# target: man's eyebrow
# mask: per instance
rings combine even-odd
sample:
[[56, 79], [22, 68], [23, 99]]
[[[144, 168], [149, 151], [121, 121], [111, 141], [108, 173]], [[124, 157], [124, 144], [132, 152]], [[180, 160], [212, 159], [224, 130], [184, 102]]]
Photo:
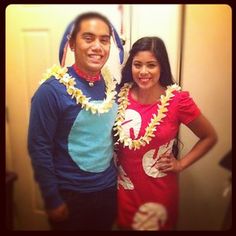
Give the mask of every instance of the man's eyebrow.
[[99, 37], [110, 38], [110, 35], [102, 35]]
[[85, 32], [81, 35], [86, 36], [96, 36], [92, 33], [88, 32]]
[[[84, 36], [96, 36], [96, 35], [90, 32], [85, 32], [81, 35]], [[103, 35], [99, 35], [99, 37], [105, 37], [110, 38], [110, 35], [109, 34], [105, 34]]]

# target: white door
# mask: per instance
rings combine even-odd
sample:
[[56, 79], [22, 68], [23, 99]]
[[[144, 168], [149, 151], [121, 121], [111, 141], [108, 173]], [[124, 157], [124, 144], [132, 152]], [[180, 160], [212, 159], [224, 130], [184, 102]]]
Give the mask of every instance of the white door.
[[[34, 180], [30, 159], [27, 150], [27, 137], [30, 106], [30, 102], [31, 98], [38, 86], [43, 74], [47, 68], [58, 62], [58, 50], [62, 34], [69, 23], [79, 14], [86, 11], [97, 11], [102, 13], [108, 17], [119, 33], [121, 26], [120, 7], [114, 4], [112, 5], [9, 5], [6, 10], [6, 104], [8, 112], [8, 118], [7, 127], [9, 132], [7, 135], [8, 139], [7, 146], [7, 159], [11, 153], [11, 169], [18, 174], [18, 179], [15, 183], [14, 188], [14, 195], [16, 222], [16, 229], [22, 230], [45, 230], [49, 229], [38, 187]], [[109, 62], [114, 74], [118, 72], [118, 55], [115, 60]], [[72, 54], [68, 54], [67, 65], [73, 60]], [[113, 47], [112, 53], [119, 53]]]
[[166, 46], [170, 62], [172, 74], [176, 82], [179, 82], [181, 47], [182, 33], [181, 35], [182, 27], [183, 5], [179, 4], [149, 4], [145, 5], [141, 4], [132, 5], [131, 10], [132, 19], [131, 24], [131, 45], [138, 39], [142, 37], [149, 36], [157, 36], [161, 38], [164, 42]]

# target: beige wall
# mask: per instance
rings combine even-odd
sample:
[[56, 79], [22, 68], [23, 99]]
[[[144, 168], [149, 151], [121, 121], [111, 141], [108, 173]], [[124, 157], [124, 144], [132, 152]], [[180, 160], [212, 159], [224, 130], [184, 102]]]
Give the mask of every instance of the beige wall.
[[[231, 67], [232, 69], [231, 58], [232, 41], [231, 34], [231, 19], [232, 15], [231, 8], [226, 5], [186, 5], [185, 11], [186, 15], [185, 19], [183, 61], [182, 68], [182, 80], [181, 82], [183, 90], [188, 90], [204, 114], [212, 123], [217, 131], [219, 140], [216, 146], [201, 160], [183, 172], [180, 178], [181, 195], [180, 202], [180, 216], [178, 229], [183, 230], [221, 230], [222, 224], [228, 204], [230, 200], [230, 193], [223, 198], [223, 191], [229, 184], [229, 178], [231, 173], [223, 168], [218, 163], [222, 158], [231, 148], [232, 112], [231, 108], [232, 106], [231, 93], [232, 88]], [[180, 138], [184, 143], [184, 148], [181, 154], [182, 157], [191, 147], [196, 140], [185, 127], [181, 127]]]

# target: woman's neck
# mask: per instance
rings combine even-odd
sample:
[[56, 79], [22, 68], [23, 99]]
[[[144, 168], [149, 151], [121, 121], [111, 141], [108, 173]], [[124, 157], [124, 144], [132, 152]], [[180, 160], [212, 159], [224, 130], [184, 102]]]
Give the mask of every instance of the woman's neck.
[[160, 85], [155, 86], [149, 89], [143, 89], [137, 86], [137, 85], [133, 85], [135, 86], [131, 89], [131, 93], [132, 97], [140, 103], [143, 104], [151, 104], [157, 102], [160, 98], [160, 96], [165, 94], [165, 88]]

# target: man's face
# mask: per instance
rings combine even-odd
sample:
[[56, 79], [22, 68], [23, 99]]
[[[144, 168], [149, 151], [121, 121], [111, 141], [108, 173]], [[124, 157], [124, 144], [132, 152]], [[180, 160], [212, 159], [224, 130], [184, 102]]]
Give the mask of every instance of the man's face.
[[101, 20], [96, 18], [86, 20], [82, 21], [80, 26], [80, 30], [77, 34], [74, 44], [75, 58], [75, 62], [79, 69], [80, 69], [89, 75], [93, 75], [98, 74], [103, 66], [106, 62], [108, 58], [110, 50], [110, 39], [109, 28], [106, 23]]

